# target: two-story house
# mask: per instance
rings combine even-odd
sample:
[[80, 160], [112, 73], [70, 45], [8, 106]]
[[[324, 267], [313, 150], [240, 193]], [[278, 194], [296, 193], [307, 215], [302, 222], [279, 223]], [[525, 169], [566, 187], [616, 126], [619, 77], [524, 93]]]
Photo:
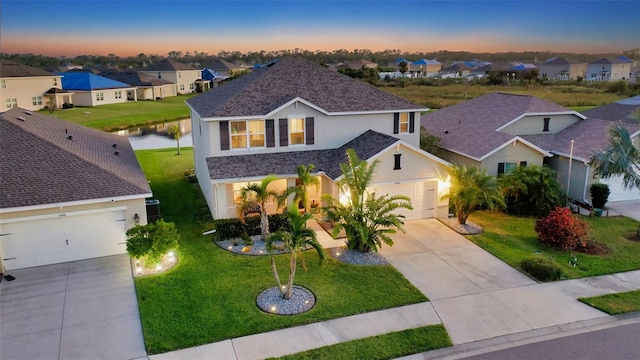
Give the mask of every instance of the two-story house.
[[177, 85], [177, 90], [178, 94], [188, 94], [198, 92], [198, 86], [202, 86], [204, 83], [201, 77], [201, 70], [189, 65], [170, 59], [166, 59], [152, 64], [140, 70], [140, 72], [147, 73], [161, 79], [167, 80]]
[[105, 70], [99, 75], [107, 78], [127, 84], [136, 88], [136, 91], [130, 90], [128, 91], [127, 96], [128, 100], [157, 100], [178, 95], [177, 94], [177, 86], [176, 84], [164, 79], [158, 78], [148, 73], [139, 72], [134, 70], [119, 71], [117, 70]]
[[631, 69], [632, 63], [619, 58], [602, 58], [589, 63], [586, 70], [587, 80], [592, 81], [609, 81], [628, 80], [631, 76]]
[[568, 59], [560, 57], [553, 57], [539, 65], [539, 73], [538, 77], [541, 79], [558, 80], [575, 80], [579, 77], [583, 79], [586, 77], [587, 63], [580, 62], [576, 60]]
[[[499, 177], [519, 166], [546, 165], [555, 170], [560, 184], [572, 199], [590, 203], [589, 186], [597, 181], [589, 165], [590, 158], [594, 152], [607, 146], [610, 128], [615, 125], [613, 121], [592, 118], [554, 103], [531, 96], [500, 93], [492, 93], [421, 116], [421, 125], [426, 128], [427, 132], [440, 138], [440, 145], [443, 149], [442, 158], [452, 163], [478, 167], [486, 170], [488, 174]], [[638, 191], [625, 191], [617, 200], [638, 198]], [[637, 142], [640, 131], [640, 126], [626, 123]]]
[[[426, 108], [383, 91], [322, 66], [297, 57], [287, 57], [186, 101], [191, 113], [195, 172], [214, 219], [235, 217], [240, 190], [249, 183], [259, 181], [271, 173], [281, 178], [272, 185], [277, 191], [296, 184], [296, 166], [312, 164], [316, 165], [314, 175], [320, 177], [320, 186], [309, 189], [309, 200], [320, 204], [321, 194], [330, 194], [336, 198], [347, 195], [335, 184], [342, 176], [340, 164], [346, 162], [346, 149], [353, 148], [361, 159], [369, 161], [381, 160], [371, 190], [379, 194], [402, 194], [411, 197], [414, 210], [403, 212], [408, 218], [447, 217], [449, 205], [439, 199], [448, 189], [446, 162], [419, 149], [419, 116]], [[270, 204], [267, 211], [275, 211], [275, 204]]]
[[[3, 58], [0, 62], [0, 105], [4, 110], [19, 107], [30, 110], [39, 110], [50, 105], [58, 107], [62, 104], [55, 104], [46, 93], [52, 89], [61, 89], [62, 86], [61, 81], [62, 76], [37, 68], [20, 64]], [[67, 94], [67, 100], [71, 103], [71, 94]]]

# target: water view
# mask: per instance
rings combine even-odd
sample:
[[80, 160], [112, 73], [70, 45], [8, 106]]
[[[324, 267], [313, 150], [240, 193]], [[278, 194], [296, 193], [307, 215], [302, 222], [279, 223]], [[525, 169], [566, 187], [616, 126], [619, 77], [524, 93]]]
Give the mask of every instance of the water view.
[[132, 128], [113, 132], [115, 134], [128, 137], [131, 145], [134, 150], [158, 149], [176, 147], [176, 142], [172, 136], [168, 134], [168, 129], [177, 124], [181, 130], [180, 147], [189, 147], [193, 146], [191, 134], [192, 131], [190, 119], [184, 119], [179, 121], [175, 121], [140, 127], [136, 127]]

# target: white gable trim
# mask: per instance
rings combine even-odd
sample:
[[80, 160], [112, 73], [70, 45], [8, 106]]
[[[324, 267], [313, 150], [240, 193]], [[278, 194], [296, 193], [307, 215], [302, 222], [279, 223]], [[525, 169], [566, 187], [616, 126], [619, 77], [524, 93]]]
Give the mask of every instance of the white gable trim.
[[[300, 97], [296, 97], [265, 114], [261, 115], [236, 116], [220, 117], [200, 117], [204, 121], [244, 120], [263, 119], [270, 118], [277, 113], [288, 107], [297, 103], [301, 103], [317, 111], [329, 116], [354, 115], [385, 114], [391, 114], [401, 112], [426, 112], [430, 108], [406, 109], [385, 110], [363, 111], [339, 112], [330, 112]], [[192, 107], [187, 104], [191, 110], [195, 111]]]
[[496, 131], [500, 131], [513, 124], [517, 122], [523, 118], [529, 116], [533, 116], [556, 115], [574, 115], [578, 117], [583, 120], [587, 117], [575, 111], [562, 111], [560, 112], [530, 112], [524, 113], [496, 129]]
[[118, 201], [122, 201], [148, 198], [154, 195], [151, 193], [144, 193], [146, 194], [141, 194], [117, 197], [85, 200], [76, 201], [68, 202], [47, 204], [28, 206], [8, 208], [0, 209], [0, 213], [7, 213], [23, 211], [41, 210], [42, 209], [59, 208], [61, 209], [65, 207], [85, 205], [92, 204], [105, 203], [109, 203]]
[[489, 157], [495, 153], [509, 145], [513, 144], [515, 145], [519, 141], [523, 143], [529, 147], [541, 153], [547, 157], [552, 157], [553, 155], [552, 153], [548, 152], [528, 141], [518, 136], [517, 136], [512, 139], [506, 142], [502, 145], [496, 148], [490, 152], [481, 157], [478, 161], [482, 161]]

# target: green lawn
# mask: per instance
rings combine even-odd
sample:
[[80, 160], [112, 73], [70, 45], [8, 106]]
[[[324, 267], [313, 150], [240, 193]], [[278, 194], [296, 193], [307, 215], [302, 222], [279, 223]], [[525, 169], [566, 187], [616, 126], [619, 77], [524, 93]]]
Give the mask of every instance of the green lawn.
[[[205, 231], [211, 229], [211, 223], [201, 223], [194, 220], [207, 211], [197, 184], [189, 184], [184, 178], [184, 172], [193, 167], [193, 150], [188, 148], [179, 156], [175, 155], [175, 149], [136, 152], [156, 198], [161, 201], [160, 207], [165, 220], [175, 222], [181, 235], [180, 247], [177, 252], [179, 260], [177, 266], [166, 274], [135, 279], [146, 346], [149, 353], [159, 353], [261, 332], [424, 301], [428, 300], [391, 266], [362, 267], [343, 264], [329, 258], [321, 268], [317, 263], [318, 257], [310, 252], [305, 255], [309, 271], [299, 270], [296, 276], [296, 284], [309, 288], [317, 297], [315, 307], [307, 313], [294, 316], [279, 316], [261, 312], [254, 301], [261, 291], [274, 285], [267, 256], [259, 257], [232, 254], [220, 248], [212, 242], [211, 237], [201, 235]], [[287, 256], [278, 256], [279, 268], [285, 269]]]
[[434, 325], [385, 334], [337, 344], [290, 355], [278, 358], [284, 360], [357, 360], [361, 359], [374, 360], [380, 360], [391, 359], [450, 346], [452, 345], [451, 341], [443, 325]]
[[[89, 127], [107, 131], [113, 131], [132, 127], [188, 118], [191, 115], [185, 101], [196, 95], [181, 95], [173, 97], [167, 97], [161, 100], [142, 100], [135, 102], [132, 101], [124, 103], [103, 105], [91, 107], [77, 107], [70, 109], [64, 109], [56, 110], [52, 115], [62, 119]], [[42, 110], [41, 113], [49, 115], [47, 110]]]
[[537, 235], [534, 229], [536, 219], [514, 217], [498, 212], [478, 211], [471, 215], [470, 220], [479, 224], [484, 228], [484, 233], [467, 237], [483, 248], [512, 266], [518, 268], [519, 263], [523, 258], [538, 254], [550, 259], [562, 268], [563, 274], [566, 278], [572, 279], [640, 269], [640, 242], [629, 241], [624, 236], [635, 232], [639, 222], [626, 217], [608, 217], [594, 218], [582, 217], [588, 224], [590, 228], [590, 238], [601, 244], [605, 244], [611, 251], [606, 255], [588, 255], [576, 252], [578, 261], [575, 267], [569, 265], [570, 251], [557, 250], [549, 247], [537, 240]]
[[622, 293], [609, 294], [601, 296], [586, 298], [580, 298], [579, 300], [584, 303], [603, 311], [611, 315], [619, 314], [636, 311], [640, 311], [640, 290], [636, 290]]

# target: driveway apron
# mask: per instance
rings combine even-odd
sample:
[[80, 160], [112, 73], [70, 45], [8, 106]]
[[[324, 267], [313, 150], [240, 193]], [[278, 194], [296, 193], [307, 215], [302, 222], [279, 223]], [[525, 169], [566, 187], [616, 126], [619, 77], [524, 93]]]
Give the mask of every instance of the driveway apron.
[[0, 286], [0, 358], [4, 360], [17, 359], [131, 359], [146, 356], [139, 313], [129, 257], [125, 254], [113, 256], [11, 271], [11, 275], [16, 279], [12, 281], [3, 280]]
[[607, 315], [584, 304], [564, 293], [538, 283], [511, 267], [436, 220], [428, 219], [407, 221], [405, 227], [407, 233], [393, 235], [394, 247], [384, 246], [379, 252], [413, 284], [430, 299], [436, 312], [445, 326], [454, 345], [540, 328], [607, 316]]

